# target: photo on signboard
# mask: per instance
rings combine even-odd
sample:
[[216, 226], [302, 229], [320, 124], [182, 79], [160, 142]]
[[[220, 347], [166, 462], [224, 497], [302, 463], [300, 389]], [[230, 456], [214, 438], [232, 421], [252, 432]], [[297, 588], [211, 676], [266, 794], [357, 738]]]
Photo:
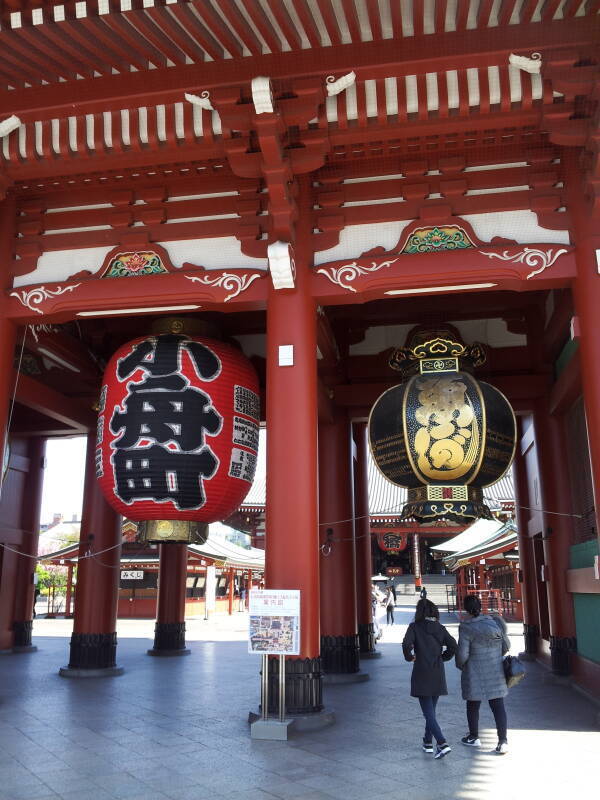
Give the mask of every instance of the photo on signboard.
[[249, 640], [251, 652], [261, 652], [285, 654], [296, 654], [298, 650], [298, 639], [299, 629], [297, 616], [271, 616], [258, 615], [250, 617], [250, 625]]

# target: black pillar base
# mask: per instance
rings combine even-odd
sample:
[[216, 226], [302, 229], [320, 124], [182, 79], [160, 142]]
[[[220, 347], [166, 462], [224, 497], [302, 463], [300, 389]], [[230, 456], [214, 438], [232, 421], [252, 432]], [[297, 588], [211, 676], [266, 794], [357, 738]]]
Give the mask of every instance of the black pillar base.
[[539, 629], [537, 625], [533, 624], [527, 624], [525, 623], [523, 627], [524, 631], [524, 644], [525, 648], [524, 653], [533, 657], [537, 654], [538, 648], [537, 644], [539, 636]]
[[70, 644], [70, 658], [67, 670], [116, 670], [116, 656], [117, 638], [116, 631], [112, 633], [98, 633], [72, 634]]
[[362, 657], [366, 654], [374, 653], [376, 644], [374, 623], [359, 623], [358, 627], [359, 649], [361, 657]]
[[186, 649], [185, 634], [185, 622], [165, 623], [155, 622], [155, 632], [154, 645], [152, 650], [148, 650], [148, 655], [180, 655], [189, 654], [190, 650]]
[[13, 622], [13, 627], [12, 625], [14, 635], [13, 644], [13, 648], [24, 648], [28, 650], [32, 648], [32, 630], [33, 624], [32, 620], [27, 620], [25, 621]]
[[323, 665], [323, 669], [325, 673], [353, 673], [358, 672], [360, 668], [359, 647], [359, 637], [357, 633], [356, 635], [336, 636], [321, 636], [321, 657]]
[[[285, 658], [285, 681], [286, 713], [290, 715], [298, 715], [313, 714], [324, 710], [322, 692], [323, 680], [322, 663], [320, 658]], [[268, 658], [269, 667], [268, 706], [269, 713], [277, 714], [279, 710], [279, 658]]]
[[575, 637], [566, 637], [550, 636], [551, 665], [552, 671], [555, 675], [568, 676], [571, 672], [571, 654], [576, 652], [577, 648]]

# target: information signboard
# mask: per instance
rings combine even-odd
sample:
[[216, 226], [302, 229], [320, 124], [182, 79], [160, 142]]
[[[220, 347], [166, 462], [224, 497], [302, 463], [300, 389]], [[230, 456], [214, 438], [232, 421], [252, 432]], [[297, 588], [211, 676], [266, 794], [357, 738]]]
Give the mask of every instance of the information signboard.
[[121, 580], [144, 580], [144, 570], [121, 570]]
[[289, 655], [300, 655], [300, 590], [281, 590], [269, 589], [263, 590], [251, 589], [249, 599], [249, 634], [248, 645], [250, 653]]

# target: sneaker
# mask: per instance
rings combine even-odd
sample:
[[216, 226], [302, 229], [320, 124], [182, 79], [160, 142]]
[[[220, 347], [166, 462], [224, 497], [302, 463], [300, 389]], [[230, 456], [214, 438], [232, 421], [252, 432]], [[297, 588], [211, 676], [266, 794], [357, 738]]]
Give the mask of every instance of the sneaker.
[[434, 751], [432, 742], [427, 742], [423, 740], [422, 744], [422, 748], [424, 752], [432, 754]]
[[499, 741], [494, 751], [498, 754], [506, 754], [508, 751], [508, 743], [505, 741], [501, 742]]
[[480, 739], [469, 735], [467, 735], [461, 739], [461, 743], [467, 746], [472, 747], [480, 747], [481, 745]]
[[439, 759], [442, 758], [451, 752], [451, 747], [446, 743], [437, 746], [436, 752], [434, 756], [435, 759]]

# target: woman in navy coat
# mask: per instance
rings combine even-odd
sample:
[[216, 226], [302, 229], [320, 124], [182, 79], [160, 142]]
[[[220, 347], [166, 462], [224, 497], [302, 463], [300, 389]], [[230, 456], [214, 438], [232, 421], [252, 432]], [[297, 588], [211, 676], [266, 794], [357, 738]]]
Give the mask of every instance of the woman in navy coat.
[[423, 740], [423, 751], [433, 754], [433, 736], [437, 743], [435, 758], [441, 758], [451, 751], [437, 721], [436, 708], [439, 697], [447, 694], [444, 661], [452, 660], [458, 644], [439, 621], [439, 612], [435, 604], [426, 599], [421, 599], [417, 605], [414, 622], [409, 625], [402, 644], [405, 659], [414, 664], [411, 679], [411, 695], [418, 698], [426, 722]]

